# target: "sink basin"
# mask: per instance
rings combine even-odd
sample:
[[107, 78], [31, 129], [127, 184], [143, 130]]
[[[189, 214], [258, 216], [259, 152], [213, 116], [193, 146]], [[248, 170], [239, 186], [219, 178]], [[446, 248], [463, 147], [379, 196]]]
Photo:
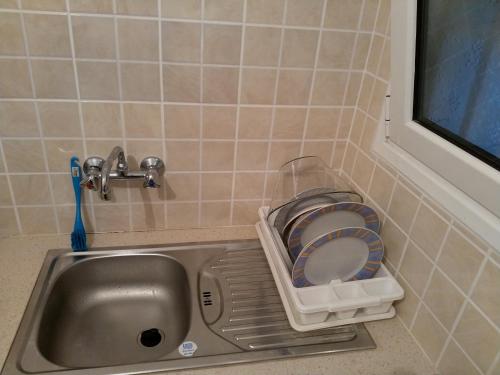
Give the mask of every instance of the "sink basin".
[[[39, 331], [38, 344], [41, 354], [55, 364], [67, 367], [107, 366], [148, 361], [158, 359], [176, 349], [181, 344], [189, 329], [191, 304], [189, 284], [184, 267], [174, 259], [161, 255], [127, 255], [121, 256], [86, 259], [71, 266], [62, 273], [55, 282], [44, 309]], [[81, 355], [84, 347], [85, 355]]]
[[36, 374], [85, 375], [139, 374], [325, 353], [373, 348], [375, 344], [363, 325], [352, 325], [311, 332], [297, 332], [290, 327], [270, 270], [259, 242], [254, 240], [212, 243], [95, 249], [84, 253], [73, 253], [66, 250], [52, 250], [48, 252], [19, 328], [0, 375]]

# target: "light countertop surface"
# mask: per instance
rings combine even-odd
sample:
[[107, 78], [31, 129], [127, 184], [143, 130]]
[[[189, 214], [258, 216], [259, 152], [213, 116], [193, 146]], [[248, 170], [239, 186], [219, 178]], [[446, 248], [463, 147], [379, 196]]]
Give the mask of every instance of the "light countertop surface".
[[[221, 375], [228, 374], [266, 374], [289, 375], [295, 374], [364, 375], [430, 375], [434, 373], [429, 362], [396, 317], [389, 320], [367, 323], [366, 326], [377, 344], [377, 349], [290, 359], [278, 360], [239, 365], [232, 365], [169, 373], [170, 375], [177, 374]], [[22, 316], [47, 250], [52, 249], [69, 247], [69, 235], [51, 235], [49, 236], [34, 236], [12, 237], [0, 239], [0, 368], [2, 367]], [[240, 239], [255, 239], [257, 235], [253, 227], [228, 227], [219, 228], [184, 230], [171, 230], [147, 232], [110, 233], [90, 235], [88, 239], [91, 247], [140, 245]]]

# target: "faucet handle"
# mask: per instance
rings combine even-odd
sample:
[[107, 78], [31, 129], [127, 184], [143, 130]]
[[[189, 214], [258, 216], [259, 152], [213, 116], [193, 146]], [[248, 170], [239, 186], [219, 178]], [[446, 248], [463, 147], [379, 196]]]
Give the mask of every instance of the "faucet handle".
[[140, 165], [141, 170], [145, 171], [143, 187], [146, 188], [159, 188], [160, 184], [158, 181], [159, 177], [162, 172], [164, 167], [164, 163], [161, 159], [156, 157], [151, 156], [143, 159]]
[[101, 174], [102, 167], [104, 163], [104, 159], [96, 156], [92, 156], [94, 157], [87, 158], [84, 163], [83, 168], [84, 176], [80, 184], [80, 185], [84, 186], [90, 190], [98, 191], [98, 185]]

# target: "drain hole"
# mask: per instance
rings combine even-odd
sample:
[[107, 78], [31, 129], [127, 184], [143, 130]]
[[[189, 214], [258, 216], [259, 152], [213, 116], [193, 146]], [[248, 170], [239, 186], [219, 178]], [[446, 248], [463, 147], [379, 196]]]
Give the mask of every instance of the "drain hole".
[[161, 331], [155, 328], [154, 328], [143, 331], [140, 335], [139, 340], [142, 345], [146, 347], [153, 347], [158, 345], [162, 340], [162, 335]]

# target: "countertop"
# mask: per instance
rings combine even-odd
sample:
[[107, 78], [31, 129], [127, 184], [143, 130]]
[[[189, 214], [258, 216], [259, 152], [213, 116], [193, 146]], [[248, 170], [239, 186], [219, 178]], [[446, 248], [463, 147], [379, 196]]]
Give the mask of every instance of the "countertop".
[[[352, 375], [356, 374], [371, 375], [429, 375], [434, 374], [430, 363], [397, 318], [387, 320], [367, 323], [366, 326], [377, 344], [378, 349], [280, 360], [176, 372], [170, 372], [169, 374], [223, 375], [236, 373], [240, 375], [251, 374], [266, 374], [289, 375], [307, 374]], [[8, 237], [0, 240], [0, 368], [2, 367], [22, 316], [47, 250], [58, 248], [67, 248], [69, 243], [69, 235]], [[204, 229], [152, 231], [146, 232], [108, 233], [89, 235], [88, 240], [91, 247], [140, 245], [258, 238], [253, 227], [227, 227]]]

